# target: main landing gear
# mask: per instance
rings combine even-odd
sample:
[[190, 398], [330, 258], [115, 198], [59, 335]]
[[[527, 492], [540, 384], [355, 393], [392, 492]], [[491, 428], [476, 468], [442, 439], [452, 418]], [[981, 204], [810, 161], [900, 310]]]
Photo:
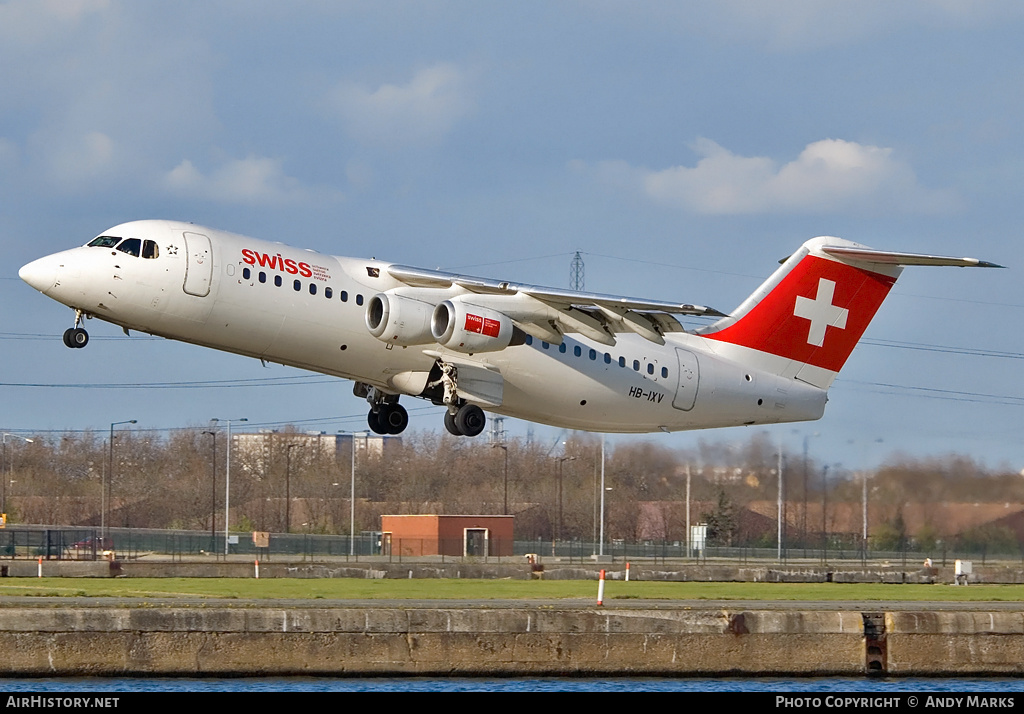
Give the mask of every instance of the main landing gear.
[[355, 382], [353, 391], [356, 396], [364, 397], [371, 406], [367, 416], [367, 422], [369, 427], [374, 433], [384, 435], [396, 435], [402, 433], [408, 425], [409, 419], [407, 410], [398, 403], [399, 395], [388, 394], [364, 383]]
[[[430, 399], [435, 405], [445, 405], [444, 425], [448, 432], [457, 436], [475, 437], [484, 431], [487, 416], [479, 406], [469, 403], [458, 394], [457, 366], [439, 360], [430, 374], [434, 379], [428, 382], [424, 390], [419, 396]], [[354, 382], [353, 393], [358, 397], [365, 398], [371, 407], [367, 417], [368, 426], [374, 433], [394, 435], [402, 433], [408, 425], [409, 417], [406, 409], [398, 403], [399, 395], [390, 394], [363, 382]]]
[[396, 435], [402, 433], [408, 425], [409, 417], [406, 409], [396, 402], [392, 403], [382, 402], [375, 411], [372, 407], [368, 414], [367, 420], [370, 428], [374, 433], [385, 435]]
[[66, 346], [70, 348], [83, 348], [88, 344], [89, 338], [88, 332], [83, 328], [79, 326], [83, 318], [83, 314], [80, 310], [76, 310], [75, 326], [66, 330], [63, 335], [63, 341]]
[[466, 436], [473, 437], [479, 435], [484, 429], [486, 422], [486, 417], [482, 409], [476, 405], [464, 403], [452, 412], [451, 408], [444, 414], [444, 424], [449, 433], [458, 436]]
[[447, 410], [444, 416], [444, 424], [448, 432], [456, 436], [463, 436], [474, 437], [482, 432], [486, 423], [486, 416], [480, 407], [469, 403], [459, 397], [457, 380], [458, 376], [458, 370], [456, 366], [439, 360], [436, 366], [438, 377], [427, 385], [427, 389], [438, 388], [443, 388], [443, 398], [439, 401], [446, 406]]

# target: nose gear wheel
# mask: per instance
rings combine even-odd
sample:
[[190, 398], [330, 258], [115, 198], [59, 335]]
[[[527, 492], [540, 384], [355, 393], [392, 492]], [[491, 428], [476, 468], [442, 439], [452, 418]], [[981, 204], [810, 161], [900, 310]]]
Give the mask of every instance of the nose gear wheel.
[[63, 334], [63, 341], [66, 346], [70, 348], [83, 348], [88, 344], [89, 338], [87, 331], [83, 328], [79, 327], [84, 315], [81, 310], [75, 310], [76, 314], [74, 327], [67, 329]]

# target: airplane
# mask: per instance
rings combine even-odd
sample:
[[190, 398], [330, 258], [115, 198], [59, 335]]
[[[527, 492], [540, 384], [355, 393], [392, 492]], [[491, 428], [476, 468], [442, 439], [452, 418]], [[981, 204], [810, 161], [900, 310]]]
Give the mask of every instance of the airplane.
[[[818, 237], [807, 241], [729, 315], [705, 306], [550, 288], [417, 268], [378, 260], [332, 256], [182, 222], [146, 219], [114, 226], [83, 246], [37, 259], [21, 268], [18, 275], [34, 289], [75, 310], [74, 324], [62, 337], [68, 348], [84, 348], [90, 339], [82, 320], [96, 318], [132, 330], [352, 380], [354, 394], [369, 402], [368, 427], [377, 434], [400, 434], [410, 419], [400, 397], [422, 398], [444, 408], [444, 425], [450, 434], [472, 437], [485, 429], [486, 411], [559, 427], [599, 432], [644, 433], [817, 420], [823, 416], [829, 388], [905, 266], [1003, 267], [975, 259], [879, 251], [836, 237]], [[718, 318], [698, 328], [684, 329], [679, 316]]]

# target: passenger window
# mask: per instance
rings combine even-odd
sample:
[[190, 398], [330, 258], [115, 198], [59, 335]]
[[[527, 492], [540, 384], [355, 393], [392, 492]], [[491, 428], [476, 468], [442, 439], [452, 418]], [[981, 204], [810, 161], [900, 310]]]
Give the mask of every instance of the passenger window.
[[325, 298], [330, 299], [333, 297], [333, 291], [331, 287], [325, 287], [324, 294]]
[[118, 237], [108, 236], [100, 236], [90, 241], [87, 245], [90, 247], [95, 247], [112, 248], [122, 239]]
[[356, 304], [360, 306], [364, 305], [363, 304], [363, 297], [361, 294], [357, 294], [356, 297]]
[[525, 344], [530, 347], [533, 343], [533, 338], [531, 335], [527, 335], [525, 339]]
[[545, 349], [545, 350], [549, 349], [549, 343], [545, 341], [544, 340], [541, 344], [543, 349]]
[[640, 370], [640, 363], [638, 360], [634, 360], [633, 363], [633, 368], [636, 372]]
[[653, 375], [654, 373], [654, 367], [653, 363], [648, 363], [647, 366], [647, 370], [648, 374]]
[[139, 257], [141, 249], [141, 240], [136, 238], [130, 238], [125, 240], [117, 246], [117, 250], [136, 257]]
[[574, 348], [574, 354], [576, 357], [580, 357], [582, 353], [581, 347], [577, 344]]
[[625, 356], [620, 356], [618, 360], [618, 362], [619, 366], [624, 368], [626, 365], [626, 361], [624, 357]]
[[281, 287], [283, 282], [281, 277], [280, 275], [276, 275], [274, 281], [275, 286], [277, 287]]
[[242, 275], [244, 280], [249, 280], [251, 277], [251, 272], [250, 268], [246, 267], [244, 269], [243, 267]]
[[295, 291], [300, 291], [301, 289], [301, 281], [296, 279], [293, 283], [293, 287]]
[[348, 298], [348, 294], [346, 290], [342, 290], [340, 294], [341, 300], [343, 302], [347, 302]]
[[311, 282], [309, 285], [309, 291], [310, 295], [316, 295], [317, 291], [317, 287], [316, 284]]
[[610, 364], [612, 362], [612, 358], [610, 354], [611, 353], [604, 353], [604, 361], [606, 364]]
[[591, 360], [596, 360], [597, 353], [594, 349], [590, 349], [589, 354], [590, 361]]
[[667, 378], [668, 376], [668, 371], [667, 367], [662, 367], [661, 372], [662, 379], [663, 378]]
[[565, 353], [567, 348], [566, 344], [563, 341], [563, 343], [559, 345], [559, 352], [561, 353]]
[[143, 244], [142, 257], [148, 259], [156, 259], [159, 255], [159, 250], [156, 242], [151, 240], [145, 240]]
[[266, 283], [266, 277], [267, 277], [265, 272], [261, 271], [258, 276], [258, 279], [260, 283]]

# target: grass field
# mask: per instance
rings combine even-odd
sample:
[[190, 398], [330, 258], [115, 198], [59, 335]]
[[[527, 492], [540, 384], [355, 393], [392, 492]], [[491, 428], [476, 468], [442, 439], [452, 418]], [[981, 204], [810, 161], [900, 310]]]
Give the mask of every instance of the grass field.
[[[190, 578], [133, 578], [109, 579], [17, 578], [0, 581], [0, 596], [182, 598], [274, 599], [314, 599], [335, 600], [358, 599], [576, 599], [596, 600], [597, 582], [588, 581], [475, 580], [463, 579], [282, 579]], [[620, 599], [828, 601], [835, 600], [987, 602], [1024, 601], [1024, 585], [975, 585], [969, 586], [812, 583], [729, 583], [637, 582], [607, 581], [605, 592], [605, 601]]]

